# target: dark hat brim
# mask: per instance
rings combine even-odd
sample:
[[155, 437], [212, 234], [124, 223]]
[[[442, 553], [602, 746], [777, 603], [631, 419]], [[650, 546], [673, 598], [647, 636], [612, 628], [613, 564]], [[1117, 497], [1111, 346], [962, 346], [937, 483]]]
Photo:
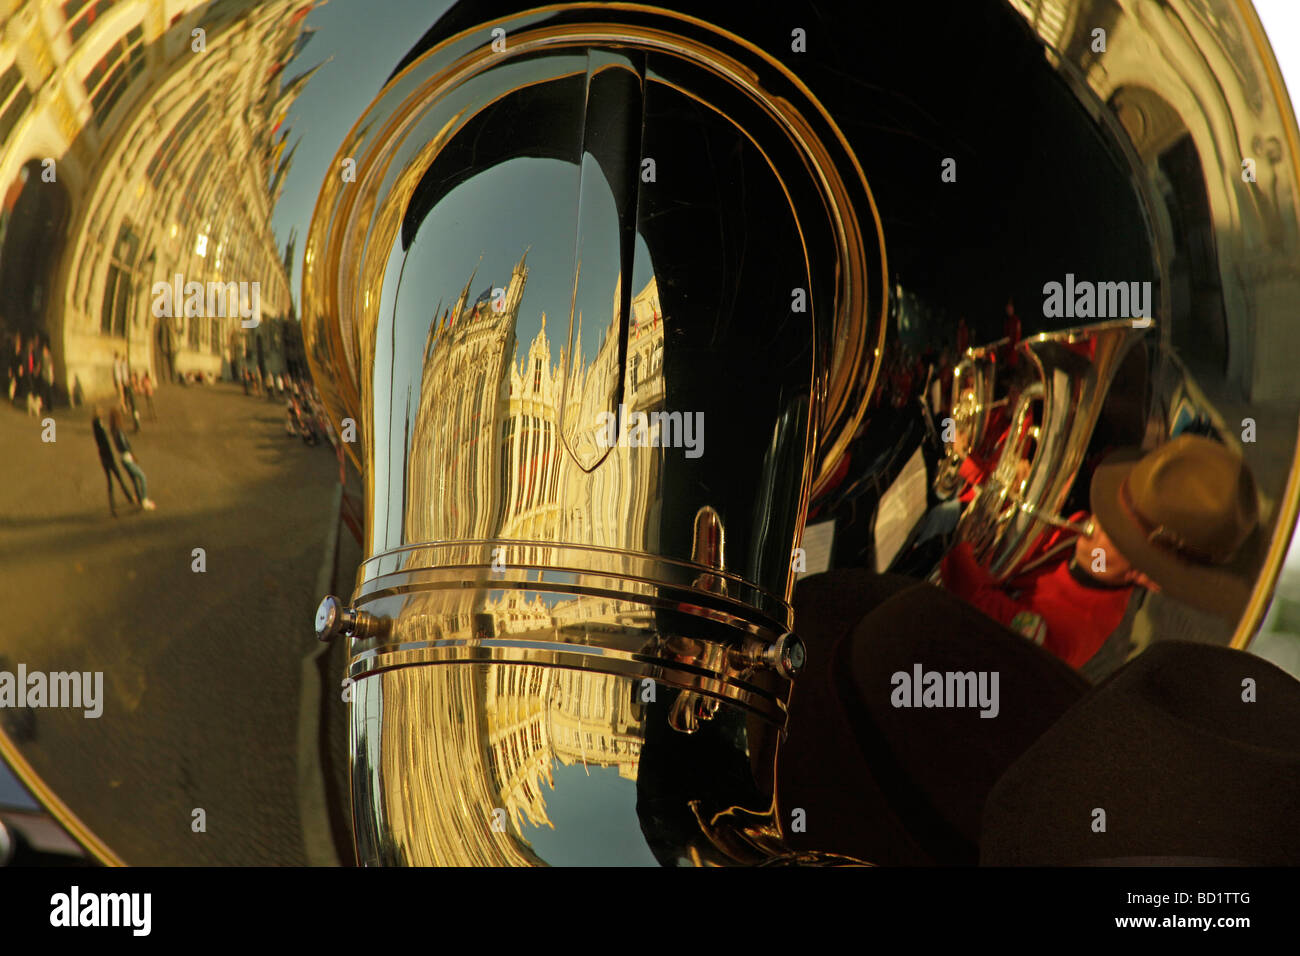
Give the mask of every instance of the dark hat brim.
[[[1276, 666], [1248, 652], [1177, 640], [1156, 642], [1068, 710], [1019, 756], [987, 795], [981, 833], [981, 865], [992, 866], [1152, 865], [1156, 857], [1165, 865], [1243, 864], [1254, 866], [1295, 866], [1300, 863], [1300, 829], [1294, 825], [1298, 808], [1295, 781], [1300, 778], [1300, 682]], [[1241, 690], [1247, 677], [1257, 689], [1257, 703], [1242, 705]], [[1107, 826], [1096, 832], [1086, 824], [1097, 808], [1104, 808]]]
[[1158, 584], [1164, 594], [1234, 623], [1240, 619], [1250, 598], [1260, 566], [1262, 534], [1258, 525], [1230, 562], [1216, 565], [1199, 563], [1181, 557], [1151, 543], [1140, 527], [1129, 517], [1121, 502], [1121, 490], [1133, 467], [1143, 456], [1141, 449], [1124, 449], [1114, 453], [1097, 466], [1092, 476], [1090, 498], [1092, 512], [1106, 534], [1131, 564]]

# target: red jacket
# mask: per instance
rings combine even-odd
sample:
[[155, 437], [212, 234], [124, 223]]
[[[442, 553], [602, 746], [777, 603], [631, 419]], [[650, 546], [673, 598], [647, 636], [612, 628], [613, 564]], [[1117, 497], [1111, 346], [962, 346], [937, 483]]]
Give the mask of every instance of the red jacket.
[[1004, 626], [1010, 627], [1013, 619], [1023, 611], [1039, 615], [1047, 626], [1043, 646], [1076, 670], [1088, 661], [1123, 620], [1133, 585], [1111, 586], [1092, 581], [1083, 571], [1072, 572], [1070, 568], [1073, 552], [1000, 585], [975, 560], [970, 543], [962, 542], [944, 558], [942, 571], [945, 586], [958, 596]]
[[962, 461], [959, 467], [959, 474], [965, 483], [959, 495], [959, 499], [962, 504], [969, 503], [975, 496], [978, 490], [994, 467], [994, 463], [985, 461], [972, 454], [968, 454]]

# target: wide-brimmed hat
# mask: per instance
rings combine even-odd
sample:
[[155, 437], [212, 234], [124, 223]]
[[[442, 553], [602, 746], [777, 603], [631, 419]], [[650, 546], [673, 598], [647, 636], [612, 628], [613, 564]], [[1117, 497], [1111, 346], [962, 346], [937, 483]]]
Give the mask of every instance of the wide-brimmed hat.
[[1155, 643], [1068, 710], [1008, 768], [985, 800], [979, 862], [992, 866], [1155, 865], [1202, 865], [1300, 866], [1300, 681], [1251, 653], [1201, 643], [1169, 641]]
[[1095, 469], [1091, 484], [1091, 507], [1097, 522], [1123, 555], [1133, 566], [1156, 582], [1163, 592], [1202, 610], [1235, 622], [1242, 614], [1251, 594], [1262, 554], [1258, 499], [1254, 479], [1241, 457], [1219, 442], [1197, 435], [1181, 435], [1144, 455], [1135, 448], [1114, 453]]

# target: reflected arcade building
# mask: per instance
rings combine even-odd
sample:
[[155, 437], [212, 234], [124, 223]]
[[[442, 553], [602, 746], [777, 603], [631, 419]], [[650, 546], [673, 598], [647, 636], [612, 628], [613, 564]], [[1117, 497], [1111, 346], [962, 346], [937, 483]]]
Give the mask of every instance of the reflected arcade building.
[[182, 274], [185, 282], [259, 283], [262, 321], [290, 316], [291, 302], [287, 271], [270, 229], [271, 210], [292, 160], [285, 114], [311, 73], [286, 78], [284, 71], [310, 38], [302, 22], [312, 3], [274, 2], [253, 6], [155, 0], [69, 0], [61, 4], [13, 3], [0, 10], [0, 178], [5, 193], [0, 223], [0, 307], [4, 333], [49, 339], [59, 392], [91, 399], [111, 392], [113, 354], [128, 356], [133, 372], [150, 371], [159, 382], [187, 372], [226, 377], [244, 355], [237, 301], [221, 314], [153, 316], [153, 284]]

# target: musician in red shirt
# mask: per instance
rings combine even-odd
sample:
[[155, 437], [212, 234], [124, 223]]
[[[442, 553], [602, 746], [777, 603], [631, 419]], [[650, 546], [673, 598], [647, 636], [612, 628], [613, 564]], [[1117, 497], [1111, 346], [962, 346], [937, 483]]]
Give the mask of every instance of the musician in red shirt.
[[[943, 563], [943, 582], [952, 591], [996, 621], [1032, 639], [1076, 669], [1088, 661], [1122, 621], [1135, 586], [1158, 590], [1157, 584], [1130, 564], [1094, 519], [1092, 536], [1080, 535], [1066, 555], [1044, 563], [1000, 585], [976, 561], [969, 543], [963, 542], [946, 556]], [[1104, 558], [1095, 553], [1099, 548]]]
[[[1234, 622], [1248, 601], [1260, 544], [1257, 497], [1253, 478], [1240, 457], [1215, 440], [1183, 434], [1137, 460], [1139, 453], [1131, 450], [1115, 454], [1095, 470], [1091, 483], [1092, 528], [1055, 560], [1044, 561], [1008, 581], [999, 583], [976, 561], [970, 545], [964, 542], [944, 557], [942, 572], [945, 586], [990, 617], [1041, 644], [1076, 669], [1092, 658], [1122, 621], [1135, 587], [1157, 590]], [[1048, 552], [1061, 533], [1055, 531], [1041, 542], [1037, 554]]]

